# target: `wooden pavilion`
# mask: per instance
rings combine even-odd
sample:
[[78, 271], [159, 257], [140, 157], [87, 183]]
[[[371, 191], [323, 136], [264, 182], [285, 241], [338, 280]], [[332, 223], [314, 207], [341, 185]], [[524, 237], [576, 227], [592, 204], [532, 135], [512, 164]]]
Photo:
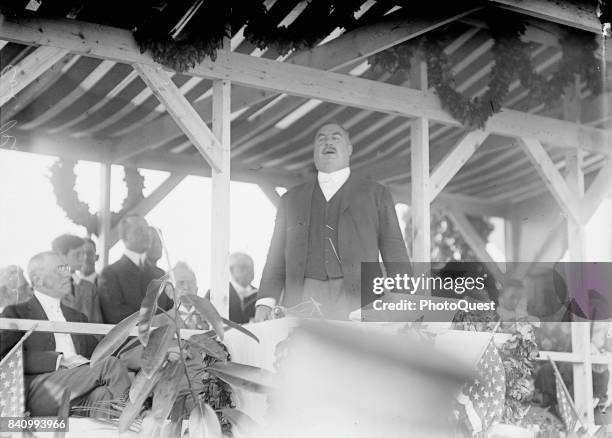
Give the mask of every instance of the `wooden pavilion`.
[[[571, 261], [585, 261], [584, 226], [604, 199], [612, 193], [612, 96], [608, 87], [599, 95], [591, 95], [578, 80], [561, 105], [552, 109], [529, 101], [528, 92], [515, 80], [502, 110], [489, 119], [484, 129], [468, 131], [443, 109], [437, 96], [428, 86], [426, 66], [422, 61], [406, 81], [396, 75], [374, 71], [367, 63], [368, 57], [448, 24], [454, 40], [444, 49], [452, 63], [456, 89], [470, 97], [485, 91], [492, 62], [492, 42], [481, 14], [483, 6], [471, 6], [411, 20], [395, 18], [396, 7], [390, 10], [373, 0], [364, 0], [355, 29], [337, 29], [314, 48], [283, 57], [273, 49], [262, 50], [245, 40], [240, 28], [234, 29], [214, 62], [207, 59], [188, 72], [178, 74], [154, 62], [148, 53], [141, 53], [130, 30], [79, 20], [79, 15], [58, 19], [39, 18], [36, 14], [15, 20], [0, 15], [0, 58], [4, 72], [0, 78], [1, 126], [13, 120], [18, 123], [6, 134], [17, 138], [18, 150], [101, 163], [102, 206], [101, 251], [104, 264], [108, 261], [108, 249], [118, 241], [117, 231], [110, 227], [110, 169], [112, 164], [167, 171], [171, 175], [133, 210], [145, 215], [189, 174], [212, 177], [212, 299], [223, 314], [227, 312], [230, 179], [258, 184], [274, 203], [279, 199], [275, 187], [290, 187], [312, 176], [311, 140], [314, 128], [326, 120], [338, 120], [349, 130], [354, 147], [352, 171], [390, 186], [397, 202], [410, 203], [413, 228], [411, 239], [413, 260], [427, 262], [430, 256], [430, 209], [441, 209], [448, 215], [482, 261], [496, 265], [467, 216], [474, 215], [503, 218], [506, 225], [506, 261], [530, 262], [558, 260], [568, 247]], [[532, 43], [532, 60], [539, 73], [553, 72], [561, 58], [559, 38], [566, 26], [600, 34], [603, 28], [595, 13], [596, 2], [575, 4], [543, 0], [489, 0], [486, 5], [510, 10], [525, 17], [528, 24], [524, 39]], [[574, 363], [575, 402], [592, 423], [591, 364], [605, 361], [590, 354], [589, 324], [572, 324], [572, 353], [551, 353], [553, 359]], [[310, 2], [295, 0], [269, 0], [267, 5], [285, 26], [298, 19]], [[604, 67], [612, 61], [610, 46], [602, 58]], [[526, 268], [512, 275], [523, 277], [529, 272]]]

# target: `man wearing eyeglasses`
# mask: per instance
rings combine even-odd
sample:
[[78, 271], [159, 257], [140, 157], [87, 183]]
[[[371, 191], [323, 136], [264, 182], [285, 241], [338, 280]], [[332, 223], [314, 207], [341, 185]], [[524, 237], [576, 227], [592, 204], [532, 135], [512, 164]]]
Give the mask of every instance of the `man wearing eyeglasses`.
[[80, 271], [87, 258], [86, 248], [87, 240], [75, 235], [67, 234], [63, 234], [54, 239], [51, 244], [52, 250], [60, 255], [69, 267], [71, 275], [71, 292], [62, 298], [62, 303], [82, 313], [88, 318], [89, 322], [96, 323], [103, 323], [99, 299], [95, 281], [84, 281]]
[[[105, 402], [111, 407], [110, 400], [125, 400], [130, 386], [128, 372], [124, 365], [115, 357], [108, 357], [93, 367], [89, 366], [89, 359], [97, 344], [97, 339], [89, 335], [71, 335], [63, 333], [35, 332], [24, 341], [24, 370], [26, 386], [27, 408], [33, 416], [50, 416], [57, 415], [65, 389], [70, 389], [70, 407], [80, 407], [85, 414], [94, 412], [93, 408]], [[61, 256], [53, 252], [44, 252], [33, 256], [28, 265], [28, 272], [35, 294], [28, 302], [6, 307], [1, 317], [70, 322], [87, 322], [87, 316], [63, 304], [60, 300], [71, 292], [71, 275], [70, 268]], [[12, 349], [22, 336], [22, 332], [12, 331], [0, 331], [0, 353], [2, 357]]]

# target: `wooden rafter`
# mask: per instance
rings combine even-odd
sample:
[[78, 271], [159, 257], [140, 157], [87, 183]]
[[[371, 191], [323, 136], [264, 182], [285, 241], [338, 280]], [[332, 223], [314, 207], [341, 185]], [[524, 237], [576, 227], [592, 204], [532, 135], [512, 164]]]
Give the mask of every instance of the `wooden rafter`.
[[432, 173], [431, 177], [429, 198], [431, 202], [437, 196], [453, 177], [469, 159], [486, 138], [489, 134], [481, 130], [466, 133], [441, 162], [437, 164]]
[[[356, 61], [367, 57], [441, 26], [449, 22], [467, 15], [478, 8], [469, 7], [431, 17], [427, 20], [419, 20], [412, 22], [388, 20], [384, 22], [362, 27], [346, 33], [328, 43], [289, 57], [285, 63], [299, 65], [307, 65], [321, 70], [338, 71], [350, 65]], [[138, 153], [148, 149], [151, 143], [147, 143], [143, 138], [161, 138], [170, 139], [182, 133], [167, 122], [168, 118], [163, 116], [132, 134], [127, 135], [119, 141], [116, 147], [118, 152], [117, 159]], [[234, 87], [232, 99], [232, 112], [270, 98], [277, 94], [273, 91], [267, 91], [250, 88]], [[211, 99], [207, 98], [193, 104], [196, 110], [207, 123], [211, 118]], [[239, 126], [235, 139], [240, 140], [245, 134]], [[163, 131], [163, 137], [158, 136]]]
[[219, 168], [212, 168], [212, 189], [211, 222], [213, 226], [211, 230], [211, 293], [210, 298], [212, 303], [222, 316], [229, 318], [229, 295], [228, 291], [229, 277], [230, 214], [230, 82], [225, 80], [216, 80], [213, 84], [213, 130], [215, 137], [219, 139], [221, 150]]
[[476, 230], [469, 221], [466, 214], [452, 207], [445, 209], [445, 212], [477, 256], [487, 267], [496, 280], [503, 284], [504, 282], [504, 275], [499, 266], [490, 255], [486, 249], [486, 243], [480, 236]]
[[[227, 79], [244, 86], [324, 100], [340, 104], [409, 117], [424, 117], [437, 122], [458, 126], [458, 122], [443, 110], [437, 96], [431, 92], [413, 90], [316, 69], [252, 57], [247, 55], [233, 53], [214, 61], [206, 60], [187, 74], [215, 79]], [[23, 23], [10, 23], [2, 17], [3, 24], [0, 28], [0, 38], [27, 44], [45, 44], [93, 56], [129, 63], [155, 64], [147, 54], [140, 53], [129, 31], [82, 23], [33, 19]], [[505, 109], [489, 119], [485, 128], [489, 132], [512, 137], [523, 136], [534, 138], [542, 142], [570, 148], [580, 147], [612, 157], [612, 152], [608, 147], [612, 140], [610, 132], [550, 118]]]
[[598, 174], [581, 201], [580, 208], [583, 223], [587, 223], [591, 218], [604, 199], [612, 194], [612, 160], [608, 160], [606, 164], [599, 170]]
[[[166, 197], [173, 190], [185, 179], [186, 175], [182, 174], [172, 173], [148, 196], [135, 205], [124, 215], [128, 216], [133, 214], [141, 216], [145, 216]], [[109, 237], [109, 248], [115, 245], [119, 241], [118, 227], [116, 226], [110, 230]]]
[[5, 104], [24, 88], [35, 80], [59, 61], [68, 53], [68, 50], [61, 48], [47, 46], [43, 46], [36, 49], [30, 54], [15, 65], [7, 68], [0, 78], [0, 106]]
[[76, 57], [69, 54], [55, 64], [32, 82], [19, 93], [16, 98], [10, 100], [2, 106], [0, 113], [0, 126], [13, 118], [17, 114], [35, 100], [61, 77], [67, 67], [74, 63]]
[[278, 204], [280, 200], [280, 196], [276, 190], [275, 189], [273, 185], [269, 184], [261, 183], [263, 184], [259, 184], [259, 187], [264, 194], [272, 204], [276, 207], [278, 207]]
[[221, 170], [221, 154], [222, 145], [191, 105], [181, 93], [177, 86], [173, 83], [169, 74], [160, 68], [152, 67], [148, 65], [136, 64], [134, 68], [160, 101], [165, 105], [167, 110], [178, 125], [214, 170]]
[[505, 8], [511, 10], [538, 18], [564, 25], [600, 34], [601, 32], [601, 24], [597, 18], [595, 7], [595, 2], [588, 4], [584, 2], [565, 1], [561, 2], [553, 0], [489, 0], [489, 2]]
[[557, 201], [559, 205], [566, 215], [576, 221], [576, 223], [581, 223], [579, 208], [579, 201], [576, 195], [571, 191], [546, 151], [540, 142], [531, 138], [521, 138], [518, 142], [523, 148], [534, 166], [553, 196]]

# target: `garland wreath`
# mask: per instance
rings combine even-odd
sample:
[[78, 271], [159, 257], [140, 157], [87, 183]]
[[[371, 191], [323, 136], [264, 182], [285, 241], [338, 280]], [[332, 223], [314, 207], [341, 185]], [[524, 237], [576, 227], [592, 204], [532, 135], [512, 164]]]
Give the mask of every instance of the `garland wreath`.
[[[76, 176], [74, 172], [75, 161], [59, 159], [50, 168], [51, 173], [49, 177], [52, 184], [57, 203], [63, 210], [71, 221], [86, 228], [88, 234], [93, 234], [98, 235], [98, 218], [99, 214], [94, 214], [90, 213], [89, 205], [78, 198], [78, 194], [75, 190]], [[111, 212], [111, 225], [116, 224], [123, 215], [132, 207], [145, 197], [143, 196], [144, 182], [144, 178], [137, 169], [124, 167], [125, 176], [124, 178], [127, 188], [127, 195], [122, 204], [120, 212]]]
[[[149, 50], [154, 60], [180, 73], [194, 67], [208, 57], [214, 61], [225, 37], [231, 37], [230, 29], [236, 29], [246, 23], [243, 34], [246, 40], [260, 49], [272, 48], [281, 56], [296, 50], [312, 47], [328, 35], [337, 27], [350, 28], [355, 26], [356, 22], [354, 15], [360, 8], [364, 0], [341, 0], [311, 1], [300, 15], [289, 26], [277, 26], [278, 21], [283, 18], [272, 7], [269, 11], [265, 5], [265, 0], [250, 0], [240, 2], [225, 2], [192, 2], [192, 6], [185, 13], [185, 5], [183, 1], [169, 2], [162, 8], [150, 8], [148, 15], [134, 31], [134, 36], [142, 53]], [[214, 21], [210, 20], [211, 15], [220, 18]]]
[[530, 56], [531, 44], [521, 41], [526, 29], [523, 23], [501, 11], [494, 10], [489, 14], [488, 25], [494, 43], [492, 48], [493, 60], [488, 88], [481, 97], [467, 98], [453, 88], [454, 80], [449, 60], [444, 51], [446, 40], [439, 35], [444, 35], [448, 27], [443, 28], [441, 32], [433, 35], [426, 35], [418, 40], [410, 41], [370, 57], [370, 63], [376, 68], [392, 72], [408, 72], [417, 52], [427, 64], [429, 85], [435, 89], [441, 101], [442, 107], [465, 126], [471, 129], [483, 128], [490, 116], [500, 111], [509, 91], [510, 84], [516, 77], [530, 93], [530, 101], [550, 105], [563, 96], [566, 87], [572, 84], [578, 74], [586, 83], [586, 87], [594, 94], [600, 93], [602, 86], [599, 70], [599, 62], [595, 56], [598, 44], [594, 35], [585, 32], [567, 31], [560, 40], [562, 58], [556, 71], [548, 79], [534, 70]]

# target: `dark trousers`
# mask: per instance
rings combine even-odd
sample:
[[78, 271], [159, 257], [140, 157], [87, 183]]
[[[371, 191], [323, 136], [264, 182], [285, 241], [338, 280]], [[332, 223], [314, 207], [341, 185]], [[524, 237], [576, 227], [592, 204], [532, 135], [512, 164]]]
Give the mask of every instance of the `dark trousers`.
[[359, 298], [350, 297], [343, 286], [343, 278], [322, 280], [309, 278], [305, 278], [303, 296], [302, 302], [312, 299], [321, 304], [321, 309], [323, 314], [326, 318], [338, 320], [347, 320], [349, 313], [360, 307]]
[[35, 376], [27, 376], [27, 406], [32, 416], [53, 416], [57, 415], [65, 388], [69, 388], [71, 392], [71, 406], [95, 406], [97, 403], [117, 399], [129, 389], [131, 383], [125, 366], [115, 357], [109, 357], [92, 367], [88, 364], [71, 369], [62, 369], [49, 373], [40, 374]]

